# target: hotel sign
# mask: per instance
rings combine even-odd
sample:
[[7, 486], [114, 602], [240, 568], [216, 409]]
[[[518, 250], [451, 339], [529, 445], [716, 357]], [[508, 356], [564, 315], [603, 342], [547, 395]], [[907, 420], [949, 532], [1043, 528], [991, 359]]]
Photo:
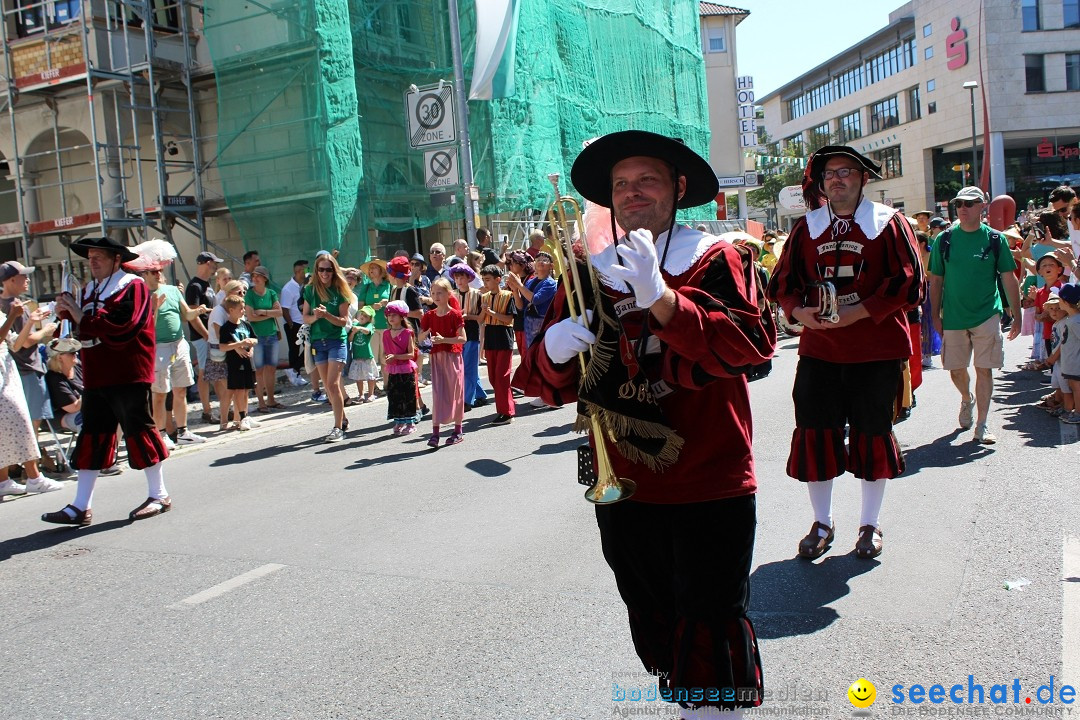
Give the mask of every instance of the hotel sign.
[[758, 147], [758, 138], [754, 104], [755, 104], [755, 94], [753, 90], [753, 76], [738, 76], [736, 82], [737, 118], [740, 141], [740, 148], [744, 150]]

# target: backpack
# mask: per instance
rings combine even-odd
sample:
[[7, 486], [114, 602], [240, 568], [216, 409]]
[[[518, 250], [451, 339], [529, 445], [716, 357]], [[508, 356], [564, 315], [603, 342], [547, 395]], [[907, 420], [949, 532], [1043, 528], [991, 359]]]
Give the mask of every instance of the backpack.
[[[994, 276], [998, 276], [997, 266], [1000, 256], [1000, 249], [1002, 234], [990, 228], [989, 236], [991, 245], [991, 250], [994, 257]], [[947, 263], [949, 259], [951, 236], [951, 227], [942, 232], [936, 243], [942, 244], [942, 254], [943, 260]]]
[[[1006, 296], [999, 272], [997, 268], [1000, 256], [1000, 250], [1002, 234], [990, 228], [988, 235], [990, 239], [990, 244], [994, 259], [993, 268], [993, 275], [999, 296], [1004, 300]], [[952, 226], [943, 231], [936, 242], [942, 244], [942, 255], [943, 261], [947, 264], [949, 257]]]

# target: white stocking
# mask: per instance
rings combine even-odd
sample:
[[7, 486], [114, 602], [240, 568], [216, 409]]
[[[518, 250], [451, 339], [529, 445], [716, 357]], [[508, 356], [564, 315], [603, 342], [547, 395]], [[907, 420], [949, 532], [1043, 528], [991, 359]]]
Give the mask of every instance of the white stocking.
[[160, 462], [152, 466], [145, 468], [145, 472], [148, 484], [148, 497], [156, 499], [162, 499], [169, 496], [164, 485], [162, 470], [162, 465]]
[[862, 506], [860, 526], [871, 525], [880, 529], [879, 516], [884, 497], [886, 480], [881, 479], [873, 481], [862, 480]]
[[76, 496], [71, 504], [75, 507], [82, 511], [89, 509], [91, 505], [94, 490], [99, 473], [99, 470], [78, 470]]
[[832, 501], [833, 479], [823, 481], [806, 483], [808, 490], [816, 521], [821, 523], [828, 527], [833, 527], [832, 510]]

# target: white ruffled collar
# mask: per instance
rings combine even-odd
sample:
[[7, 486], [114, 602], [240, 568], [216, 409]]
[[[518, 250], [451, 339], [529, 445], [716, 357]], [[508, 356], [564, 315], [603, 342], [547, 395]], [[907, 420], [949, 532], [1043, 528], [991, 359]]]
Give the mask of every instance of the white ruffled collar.
[[137, 276], [120, 269], [112, 275], [106, 280], [101, 283], [96, 283], [92, 281], [83, 288], [83, 301], [91, 301], [94, 290], [99, 287], [103, 290], [95, 299], [98, 303], [106, 300], [119, 292], [132, 282], [141, 279]]
[[[676, 277], [686, 272], [712, 247], [722, 240], [719, 236], [706, 234], [683, 225], [675, 225], [672, 244], [664, 261], [663, 272], [672, 277]], [[632, 292], [626, 283], [610, 277], [602, 270], [617, 264], [618, 258], [615, 245], [608, 245], [602, 252], [591, 255], [593, 265], [605, 285], [619, 292], [626, 294]], [[663, 258], [668, 239], [668, 233], [664, 232], [655, 241], [657, 256]]]
[[[897, 210], [893, 208], [880, 203], [875, 203], [863, 197], [854, 215], [854, 221], [860, 228], [867, 239], [874, 239], [882, 232]], [[807, 228], [811, 238], [816, 240], [829, 228], [832, 220], [828, 206], [823, 206], [806, 213]]]

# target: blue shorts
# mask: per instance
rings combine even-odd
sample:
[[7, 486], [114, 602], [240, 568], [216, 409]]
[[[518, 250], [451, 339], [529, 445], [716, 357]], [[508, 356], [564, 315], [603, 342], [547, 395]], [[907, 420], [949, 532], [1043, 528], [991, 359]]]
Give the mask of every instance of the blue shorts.
[[209, 348], [208, 341], [203, 338], [199, 338], [189, 341], [197, 360], [197, 365], [200, 371], [205, 370], [207, 364]]
[[319, 339], [311, 342], [311, 349], [315, 365], [322, 365], [326, 364], [330, 361], [338, 362], [344, 365], [347, 357], [345, 341], [332, 339]]
[[254, 369], [258, 370], [265, 365], [269, 365], [276, 368], [278, 360], [278, 349], [279, 339], [277, 335], [263, 337], [257, 337], [258, 343], [253, 349], [252, 361]]
[[50, 419], [54, 417], [45, 381], [43, 375], [39, 375], [35, 372], [20, 374], [25, 399], [32, 420]]

